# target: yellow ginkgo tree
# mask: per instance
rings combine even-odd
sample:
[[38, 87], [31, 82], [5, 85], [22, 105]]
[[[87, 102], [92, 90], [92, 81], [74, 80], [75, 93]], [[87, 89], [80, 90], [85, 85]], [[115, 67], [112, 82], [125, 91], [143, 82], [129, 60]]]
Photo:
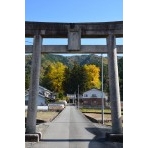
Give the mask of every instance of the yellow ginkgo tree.
[[89, 64], [91, 65], [84, 65], [84, 68], [87, 76], [87, 80], [86, 82], [87, 84], [86, 83], [87, 89], [96, 88], [100, 89], [101, 85], [100, 76], [100, 68], [95, 65]]
[[43, 83], [49, 86], [45, 87], [53, 91], [57, 92], [61, 92], [63, 91], [63, 87], [62, 84], [65, 78], [64, 72], [66, 67], [63, 63], [59, 62], [55, 62], [51, 63], [47, 68], [46, 71], [46, 75], [44, 76]]

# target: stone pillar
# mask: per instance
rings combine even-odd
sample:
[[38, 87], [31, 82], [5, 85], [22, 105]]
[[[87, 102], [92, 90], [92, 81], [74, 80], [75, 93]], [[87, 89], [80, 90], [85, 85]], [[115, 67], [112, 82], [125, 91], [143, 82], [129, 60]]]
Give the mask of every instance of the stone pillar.
[[121, 114], [120, 98], [119, 83], [118, 68], [117, 57], [116, 40], [115, 36], [112, 34], [110, 34], [107, 38], [107, 42], [108, 58], [108, 62], [109, 78], [109, 87], [110, 93], [111, 109], [112, 125], [112, 131], [114, 134], [118, 134], [122, 133], [122, 129]]
[[72, 24], [68, 30], [68, 50], [80, 50], [81, 46], [81, 30], [77, 25], [76, 27], [73, 23], [73, 26]]
[[26, 133], [31, 134], [37, 133], [36, 132], [36, 121], [37, 105], [37, 99], [38, 95], [39, 81], [40, 70], [41, 56], [41, 51], [42, 41], [42, 37], [39, 35], [35, 35], [34, 38], [33, 49], [32, 58], [31, 75], [30, 81], [29, 96], [28, 107], [27, 118], [26, 129]]

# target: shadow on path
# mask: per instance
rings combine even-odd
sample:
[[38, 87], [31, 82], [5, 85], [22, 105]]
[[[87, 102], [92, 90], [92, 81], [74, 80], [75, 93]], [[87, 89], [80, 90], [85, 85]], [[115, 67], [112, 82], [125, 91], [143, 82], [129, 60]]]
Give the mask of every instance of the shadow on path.
[[111, 142], [107, 141], [107, 139], [105, 137], [106, 132], [109, 132], [110, 130], [110, 129], [106, 127], [107, 128], [99, 128], [95, 127], [93, 128], [86, 128], [86, 130], [95, 135], [96, 135], [91, 141], [90, 139], [89, 147], [87, 148], [99, 148], [97, 147], [104, 148], [121, 148], [123, 147], [123, 143], [115, 142]]

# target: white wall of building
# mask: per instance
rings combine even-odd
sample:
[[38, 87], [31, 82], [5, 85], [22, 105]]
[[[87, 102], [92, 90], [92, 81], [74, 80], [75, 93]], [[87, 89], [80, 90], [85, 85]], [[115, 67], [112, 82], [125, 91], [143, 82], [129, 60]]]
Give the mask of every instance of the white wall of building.
[[[46, 105], [44, 96], [40, 95], [38, 95], [37, 102], [37, 106], [41, 106], [44, 105], [42, 106]], [[29, 95], [26, 95], [25, 97], [25, 101], [28, 101], [29, 97]]]
[[83, 93], [83, 98], [102, 98], [102, 96], [103, 94], [103, 98], [105, 98], [105, 94], [104, 93], [102, 94], [102, 91], [101, 91], [97, 89], [92, 89]]

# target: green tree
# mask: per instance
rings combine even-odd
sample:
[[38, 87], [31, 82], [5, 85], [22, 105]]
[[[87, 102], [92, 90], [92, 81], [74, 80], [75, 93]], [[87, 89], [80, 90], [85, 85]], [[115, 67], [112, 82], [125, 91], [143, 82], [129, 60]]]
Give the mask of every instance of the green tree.
[[30, 80], [31, 68], [31, 62], [32, 56], [28, 55], [25, 55], [25, 89], [28, 89], [30, 84]]
[[81, 93], [85, 90], [86, 78], [86, 73], [84, 67], [79, 65], [76, 63], [75, 62], [73, 69], [71, 71], [71, 75], [70, 79], [71, 87], [72, 92], [75, 93], [76, 92], [77, 94], [78, 88], [79, 85], [79, 93]]
[[65, 82], [64, 80], [63, 84], [64, 90], [66, 95], [66, 93], [71, 93], [73, 94], [78, 92], [78, 84], [79, 86], [79, 92], [81, 93], [85, 90], [86, 78], [86, 73], [84, 67], [79, 65], [76, 63], [74, 63], [74, 67], [73, 65], [72, 69], [67, 68], [65, 71]]
[[123, 100], [123, 57], [119, 59], [118, 61], [118, 65], [119, 79], [120, 93], [120, 98], [122, 102]]
[[[104, 92], [108, 93], [109, 95], [109, 83], [108, 70], [108, 66], [109, 65], [105, 64], [103, 66], [103, 88]], [[100, 73], [102, 73], [102, 68], [101, 71]], [[100, 79], [102, 79], [102, 74], [101, 77]]]
[[63, 88], [66, 96], [67, 93], [73, 93], [71, 89], [71, 80], [70, 82], [71, 78], [70, 79], [71, 75], [71, 69], [67, 67], [66, 69], [65, 67], [65, 73], [64, 71], [65, 78], [63, 82]]

